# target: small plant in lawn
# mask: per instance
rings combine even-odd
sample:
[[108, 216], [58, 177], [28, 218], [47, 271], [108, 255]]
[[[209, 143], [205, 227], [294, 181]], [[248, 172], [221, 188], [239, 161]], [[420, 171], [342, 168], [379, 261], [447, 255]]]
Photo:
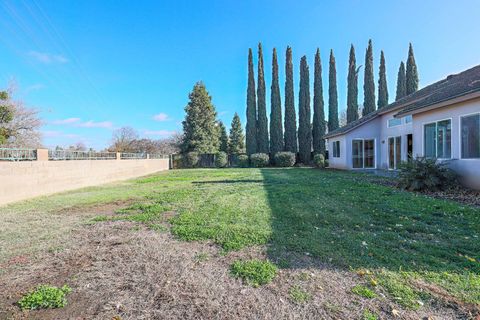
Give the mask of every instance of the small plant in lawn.
[[201, 252], [203, 253], [199, 253], [194, 256], [194, 260], [198, 263], [206, 261], [209, 259], [209, 255], [207, 253]]
[[376, 293], [367, 287], [362, 285], [357, 285], [352, 288], [352, 293], [356, 294], [363, 297], [370, 299], [374, 298], [377, 296]]
[[246, 155], [239, 155], [237, 159], [237, 165], [242, 168], [245, 168], [249, 167], [249, 157]]
[[377, 315], [368, 310], [364, 310], [363, 316], [363, 320], [377, 320], [379, 319]]
[[31, 310], [53, 308], [59, 308], [64, 307], [67, 303], [66, 295], [71, 292], [71, 288], [65, 284], [62, 288], [46, 285], [39, 285], [35, 290], [28, 293], [23, 298], [18, 301], [18, 304], [22, 310]]
[[218, 152], [215, 156], [215, 166], [218, 168], [223, 168], [227, 166], [228, 162], [228, 155], [224, 152]]
[[318, 168], [325, 168], [326, 166], [325, 162], [325, 158], [323, 154], [315, 154], [313, 159], [314, 165]]
[[445, 189], [456, 185], [456, 174], [443, 163], [438, 163], [436, 159], [418, 158], [407, 162], [403, 162], [400, 166], [400, 170], [398, 184], [399, 187], [410, 191], [433, 191]]
[[269, 162], [269, 155], [264, 153], [255, 153], [250, 156], [250, 160], [252, 167], [259, 168], [268, 166]]
[[295, 164], [296, 160], [296, 156], [294, 153], [290, 152], [279, 152], [275, 154], [274, 158], [274, 162], [277, 167], [293, 167]]
[[257, 287], [270, 283], [276, 275], [278, 271], [277, 267], [269, 261], [264, 261], [255, 259], [245, 261], [239, 260], [235, 261], [231, 266], [231, 274], [235, 277], [243, 279], [243, 281], [252, 286]]
[[311, 299], [311, 295], [307, 292], [300, 288], [299, 286], [295, 285], [290, 288], [289, 293], [291, 300], [297, 303], [304, 303]]
[[187, 168], [194, 168], [198, 166], [199, 158], [199, 154], [196, 152], [189, 152], [183, 155], [183, 166]]

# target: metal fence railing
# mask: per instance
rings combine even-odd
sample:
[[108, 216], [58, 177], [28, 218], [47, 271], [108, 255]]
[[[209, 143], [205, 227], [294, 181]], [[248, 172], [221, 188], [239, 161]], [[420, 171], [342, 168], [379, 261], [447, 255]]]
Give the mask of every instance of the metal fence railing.
[[151, 159], [169, 159], [169, 155], [161, 154], [150, 154], [149, 157]]
[[0, 161], [32, 161], [37, 159], [37, 153], [35, 149], [17, 148], [0, 148]]
[[48, 153], [49, 160], [107, 160], [116, 160], [116, 152], [101, 152], [81, 151], [59, 150], [49, 150]]
[[121, 153], [120, 156], [121, 159], [124, 160], [145, 159], [147, 159], [147, 154], [145, 153]]

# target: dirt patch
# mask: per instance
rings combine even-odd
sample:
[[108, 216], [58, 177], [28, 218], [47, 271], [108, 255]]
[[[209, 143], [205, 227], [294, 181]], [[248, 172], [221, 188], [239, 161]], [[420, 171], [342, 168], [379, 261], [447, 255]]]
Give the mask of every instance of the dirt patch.
[[[0, 319], [111, 319], [117, 316], [123, 319], [327, 319], [360, 319], [365, 309], [375, 312], [383, 319], [392, 318], [392, 309], [400, 310], [400, 319], [419, 319], [430, 316], [436, 319], [461, 319], [465, 316], [456, 309], [442, 304], [426, 305], [419, 311], [404, 310], [386, 297], [370, 300], [351, 294], [351, 288], [364, 280], [352, 272], [327, 266], [308, 257], [299, 258], [295, 269], [280, 269], [279, 274], [272, 283], [260, 288], [249, 287], [229, 275], [229, 265], [237, 259], [263, 258], [267, 256], [265, 247], [254, 247], [224, 255], [218, 247], [208, 242], [184, 242], [175, 240], [169, 233], [158, 233], [126, 221], [109, 221], [81, 227], [74, 232], [68, 246], [60, 252], [46, 254], [35, 261], [27, 261], [15, 270], [0, 275], [0, 281], [4, 286], [0, 293]], [[74, 290], [68, 297], [69, 304], [62, 309], [21, 312], [15, 304], [22, 295], [38, 285], [46, 283], [59, 286], [67, 284]], [[300, 288], [312, 297], [305, 303], [297, 303], [289, 297], [292, 286]]]

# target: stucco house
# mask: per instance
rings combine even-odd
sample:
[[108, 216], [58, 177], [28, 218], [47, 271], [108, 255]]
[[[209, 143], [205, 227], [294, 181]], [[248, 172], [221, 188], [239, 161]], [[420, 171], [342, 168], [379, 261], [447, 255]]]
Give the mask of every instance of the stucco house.
[[448, 165], [459, 174], [462, 183], [473, 188], [480, 189], [480, 65], [451, 76], [428, 86], [389, 105], [327, 134], [329, 154], [329, 166], [333, 168], [352, 170], [364, 169], [373, 169], [396, 170], [401, 161], [406, 161], [410, 157], [427, 157], [436, 158], [440, 161], [447, 161]]

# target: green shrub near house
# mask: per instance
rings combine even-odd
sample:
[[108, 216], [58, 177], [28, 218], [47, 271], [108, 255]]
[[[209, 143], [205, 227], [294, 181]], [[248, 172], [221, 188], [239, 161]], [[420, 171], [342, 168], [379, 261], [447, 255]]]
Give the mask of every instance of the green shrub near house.
[[400, 170], [398, 184], [399, 187], [410, 191], [434, 191], [446, 189], [456, 185], [457, 178], [455, 173], [447, 167], [445, 163], [439, 163], [436, 159], [418, 158], [407, 162], [403, 162], [398, 169]]
[[228, 155], [224, 152], [220, 151], [222, 152], [218, 152], [215, 156], [215, 166], [218, 168], [223, 168], [227, 166], [228, 162]]
[[279, 152], [275, 154], [274, 159], [275, 166], [280, 167], [293, 167], [295, 164], [296, 160], [296, 156], [294, 153], [290, 152]]
[[256, 168], [267, 167], [269, 164], [269, 155], [265, 153], [255, 153], [250, 156], [250, 160], [251, 166]]
[[314, 165], [318, 168], [325, 168], [326, 166], [325, 158], [323, 154], [315, 154], [313, 159]]

